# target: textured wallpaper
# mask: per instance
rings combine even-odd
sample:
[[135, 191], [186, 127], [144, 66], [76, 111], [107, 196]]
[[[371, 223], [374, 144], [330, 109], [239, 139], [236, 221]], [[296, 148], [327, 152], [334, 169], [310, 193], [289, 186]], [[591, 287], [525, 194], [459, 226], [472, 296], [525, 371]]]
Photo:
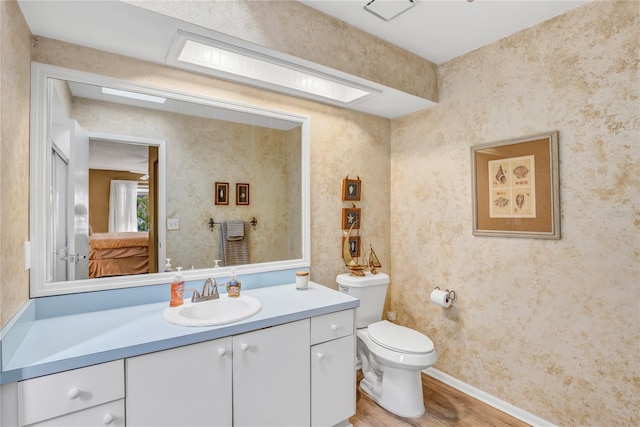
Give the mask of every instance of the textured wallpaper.
[[[389, 305], [398, 312], [398, 322], [427, 334], [434, 341], [439, 357], [436, 368], [558, 425], [603, 426], [640, 425], [640, 284], [638, 251], [640, 240], [640, 182], [636, 172], [640, 166], [639, 2], [596, 2], [441, 65], [439, 72], [440, 104], [435, 108], [392, 121], [391, 146], [391, 218], [392, 282]], [[558, 241], [472, 236], [470, 146], [477, 144], [508, 139], [553, 130], [559, 131], [562, 239]], [[449, 310], [429, 303], [429, 296], [434, 287], [455, 289], [458, 298]]]
[[[167, 172], [166, 213], [168, 218], [180, 219], [180, 230], [167, 230], [166, 254], [174, 267], [212, 268], [216, 259], [223, 259], [219, 252], [220, 226], [211, 231], [207, 223], [211, 217], [218, 223], [230, 220], [250, 221], [254, 215], [259, 221], [256, 230], [251, 229], [246, 237], [249, 243], [249, 258], [252, 263], [275, 261], [302, 257], [301, 252], [290, 254], [290, 240], [301, 240], [299, 222], [290, 228], [287, 215], [290, 202], [300, 210], [299, 178], [295, 181], [296, 186], [290, 187], [290, 173], [299, 175], [299, 168], [289, 171], [290, 160], [288, 155], [290, 146], [300, 143], [300, 132], [278, 130], [134, 107], [75, 98], [73, 105], [72, 115], [87, 132], [98, 132], [166, 140], [167, 147]], [[229, 205], [215, 205], [215, 182], [229, 182]], [[236, 183], [249, 183], [249, 205], [236, 205]]]
[[29, 240], [29, 219], [28, 215], [29, 199], [29, 138], [30, 48], [31, 39], [29, 30], [15, 1], [1, 1], [0, 7], [0, 189], [0, 327], [8, 321], [29, 298], [29, 271], [24, 271], [23, 242]]

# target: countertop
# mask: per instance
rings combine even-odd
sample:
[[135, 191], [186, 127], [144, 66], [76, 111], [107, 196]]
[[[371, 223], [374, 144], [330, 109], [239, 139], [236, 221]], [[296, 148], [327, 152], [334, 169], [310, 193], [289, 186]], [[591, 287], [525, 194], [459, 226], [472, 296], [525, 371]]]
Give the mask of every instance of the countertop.
[[248, 319], [220, 326], [200, 327], [177, 326], [169, 323], [162, 317], [168, 302], [147, 304], [36, 320], [31, 327], [2, 371], [2, 383], [8, 383], [139, 355], [238, 334], [325, 314], [358, 307], [360, 300], [312, 282], [307, 290], [297, 290], [294, 284], [281, 285], [242, 291], [247, 295], [257, 298], [262, 304], [261, 311]]

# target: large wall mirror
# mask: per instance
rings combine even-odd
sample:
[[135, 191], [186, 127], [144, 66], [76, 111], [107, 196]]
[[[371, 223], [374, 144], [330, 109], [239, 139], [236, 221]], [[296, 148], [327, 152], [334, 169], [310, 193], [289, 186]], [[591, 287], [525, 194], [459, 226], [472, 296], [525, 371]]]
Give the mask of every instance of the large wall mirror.
[[181, 267], [187, 280], [227, 276], [232, 269], [244, 274], [309, 267], [309, 117], [225, 101], [36, 63], [32, 67], [30, 242], [31, 246], [31, 297], [166, 283], [174, 276], [164, 266]]

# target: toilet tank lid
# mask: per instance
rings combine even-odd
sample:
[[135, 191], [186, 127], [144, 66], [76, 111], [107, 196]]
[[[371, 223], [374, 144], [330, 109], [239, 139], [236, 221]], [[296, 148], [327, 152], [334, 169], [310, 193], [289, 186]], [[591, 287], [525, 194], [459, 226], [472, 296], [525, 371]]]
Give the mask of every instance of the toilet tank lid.
[[338, 275], [336, 280], [338, 284], [355, 287], [360, 287], [382, 285], [388, 285], [390, 281], [389, 277], [386, 273], [371, 274], [371, 272], [367, 271], [364, 277], [360, 276], [353, 276], [348, 273]]

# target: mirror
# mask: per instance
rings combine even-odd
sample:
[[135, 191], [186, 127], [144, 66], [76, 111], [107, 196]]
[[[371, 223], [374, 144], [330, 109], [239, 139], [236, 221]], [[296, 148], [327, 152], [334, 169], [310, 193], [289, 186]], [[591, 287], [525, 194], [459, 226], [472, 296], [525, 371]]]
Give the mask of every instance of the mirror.
[[174, 269], [182, 266], [186, 280], [228, 275], [232, 267], [240, 274], [309, 267], [309, 117], [167, 90], [41, 64], [32, 65], [31, 195], [31, 243], [33, 260], [31, 274], [32, 297], [169, 282], [174, 273], [163, 272], [167, 258]]

